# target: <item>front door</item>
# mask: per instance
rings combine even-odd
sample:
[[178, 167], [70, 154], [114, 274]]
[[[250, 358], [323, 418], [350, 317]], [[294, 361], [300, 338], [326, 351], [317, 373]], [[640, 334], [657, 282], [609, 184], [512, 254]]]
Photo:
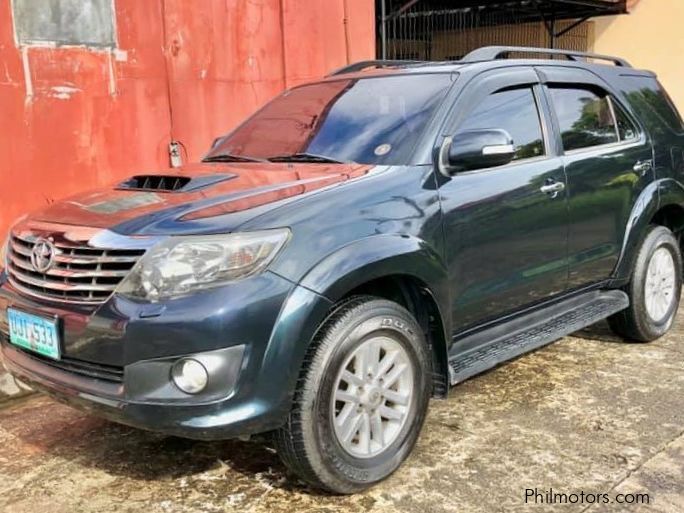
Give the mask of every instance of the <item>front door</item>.
[[566, 180], [562, 162], [549, 138], [545, 120], [549, 114], [536, 74], [530, 68], [511, 74], [509, 69], [503, 77], [498, 70], [475, 79], [459, 97], [454, 107], [454, 122], [448, 129], [452, 134], [462, 130], [491, 128], [505, 130], [512, 136], [516, 150], [515, 158], [509, 165], [459, 173], [444, 179], [440, 188], [452, 300], [452, 315], [454, 331], [461, 331], [506, 313], [511, 313], [567, 290], [567, 244], [568, 222]]

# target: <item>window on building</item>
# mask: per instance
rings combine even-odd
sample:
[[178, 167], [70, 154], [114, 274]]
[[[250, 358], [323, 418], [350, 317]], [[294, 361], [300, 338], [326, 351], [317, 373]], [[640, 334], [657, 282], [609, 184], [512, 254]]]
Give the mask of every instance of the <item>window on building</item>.
[[541, 122], [535, 98], [531, 88], [522, 88], [497, 92], [486, 98], [467, 118], [458, 130], [497, 129], [505, 130], [512, 136], [516, 151], [514, 160], [537, 157], [545, 154]]
[[558, 119], [564, 150], [568, 151], [618, 142], [618, 133], [607, 94], [599, 91], [586, 88], [552, 87], [550, 90], [553, 106]]
[[102, 47], [115, 47], [113, 0], [13, 0], [12, 5], [17, 40], [20, 45], [38, 44], [79, 45]]

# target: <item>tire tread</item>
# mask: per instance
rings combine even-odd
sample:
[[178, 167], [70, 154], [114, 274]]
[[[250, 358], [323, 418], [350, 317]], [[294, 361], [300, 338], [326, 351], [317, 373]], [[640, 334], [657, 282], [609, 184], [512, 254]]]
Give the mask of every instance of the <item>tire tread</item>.
[[[302, 480], [312, 487], [336, 494], [349, 494], [364, 490], [375, 481], [358, 481], [346, 475], [341, 461], [335, 458], [328, 462], [329, 468], [315, 449], [308, 430], [316, 420], [312, 417], [315, 413], [310, 406], [315, 400], [323, 375], [326, 359], [339, 343], [339, 331], [345, 329], [354, 319], [377, 309], [390, 309], [394, 312], [412, 320], [416, 327], [420, 327], [412, 316], [404, 307], [386, 299], [365, 295], [356, 295], [338, 303], [322, 323], [306, 352], [296, 385], [291, 410], [284, 425], [273, 433], [273, 443], [283, 463]], [[425, 413], [424, 409], [419, 413], [418, 430], [422, 423]], [[429, 399], [430, 390], [426, 389], [425, 408]], [[332, 472], [331, 467], [340, 472]]]
[[648, 326], [648, 321], [644, 318], [642, 297], [643, 291], [639, 282], [642, 272], [646, 273], [651, 245], [650, 241], [659, 237], [671, 238], [671, 242], [675, 250], [676, 268], [681, 269], [682, 258], [679, 244], [675, 236], [668, 228], [658, 225], [652, 225], [645, 235], [640, 246], [633, 264], [630, 282], [622, 288], [630, 298], [630, 304], [628, 308], [611, 316], [607, 320], [612, 331], [628, 341], [644, 343], [652, 341], [663, 333], [655, 334], [653, 328]]
[[335, 308], [322, 323], [306, 353], [297, 382], [291, 411], [284, 426], [274, 432], [274, 443], [277, 451], [284, 464], [299, 477], [313, 487], [330, 491], [329, 486], [321, 480], [313, 466], [311, 459], [306, 451], [306, 445], [303, 438], [304, 434], [302, 427], [302, 404], [304, 396], [309, 390], [309, 374], [314, 365], [317, 354], [324, 351], [333, 341], [328, 335], [339, 323], [344, 322], [345, 318], [352, 310], [374, 298], [370, 296], [353, 296], [338, 304]]

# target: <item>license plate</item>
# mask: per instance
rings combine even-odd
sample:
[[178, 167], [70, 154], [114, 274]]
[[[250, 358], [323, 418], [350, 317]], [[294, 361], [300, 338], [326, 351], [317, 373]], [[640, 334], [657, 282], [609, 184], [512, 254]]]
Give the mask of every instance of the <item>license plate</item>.
[[8, 316], [10, 342], [15, 345], [53, 359], [60, 359], [60, 346], [56, 319], [47, 319], [10, 308], [7, 312]]

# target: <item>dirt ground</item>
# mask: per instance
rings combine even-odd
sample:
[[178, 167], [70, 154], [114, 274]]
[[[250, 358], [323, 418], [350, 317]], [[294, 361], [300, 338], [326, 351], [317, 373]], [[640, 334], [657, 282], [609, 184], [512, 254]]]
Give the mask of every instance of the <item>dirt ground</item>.
[[[684, 313], [672, 335], [650, 345], [624, 344], [611, 336], [605, 325], [599, 325], [458, 386], [447, 401], [434, 401], [422, 435], [412, 457], [392, 478], [366, 493], [349, 497], [329, 497], [307, 488], [287, 474], [271, 448], [260, 443], [231, 441], [219, 443], [196, 442], [148, 433], [106, 422], [36, 395], [4, 402], [0, 411], [0, 511], [8, 513], [143, 512], [347, 512], [556, 512], [620, 513], [624, 511], [683, 513], [684, 505]], [[526, 489], [536, 489], [543, 500], [546, 491], [569, 494], [607, 493], [610, 504], [537, 504], [525, 502]], [[619, 494], [649, 494], [649, 505], [628, 506], [614, 502]]]

